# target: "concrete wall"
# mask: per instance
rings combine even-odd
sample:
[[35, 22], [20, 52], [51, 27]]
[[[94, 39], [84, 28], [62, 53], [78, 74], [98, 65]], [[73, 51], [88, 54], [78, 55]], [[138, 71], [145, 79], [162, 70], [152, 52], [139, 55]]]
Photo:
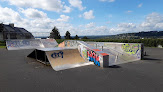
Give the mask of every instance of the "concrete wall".
[[109, 65], [109, 55], [106, 53], [100, 50], [93, 47], [82, 41], [78, 41], [78, 42], [80, 45], [79, 44], [78, 49], [81, 55], [84, 59], [86, 61], [90, 62], [94, 62], [95, 65], [101, 67], [108, 67]]
[[87, 42], [89, 45], [90, 43], [90, 45], [102, 50], [108, 54], [109, 54], [109, 65], [115, 65], [125, 63], [139, 60], [143, 59], [143, 56], [144, 48], [143, 44], [139, 43], [121, 43], [105, 42]]
[[59, 44], [58, 47], [72, 47], [77, 48], [79, 44], [77, 41], [78, 40], [65, 40], [65, 41]]

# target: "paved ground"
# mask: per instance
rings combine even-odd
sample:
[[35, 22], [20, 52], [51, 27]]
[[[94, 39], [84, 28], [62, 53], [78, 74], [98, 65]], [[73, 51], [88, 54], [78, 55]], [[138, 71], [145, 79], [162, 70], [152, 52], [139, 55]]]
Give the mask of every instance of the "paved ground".
[[119, 67], [115, 68], [108, 68], [102, 69], [95, 66], [88, 66], [72, 69], [57, 72], [53, 70], [50, 66], [45, 66], [38, 62], [32, 59], [26, 58], [26, 57], [32, 50], [10, 51], [8, 51], [4, 49], [0, 49], [0, 92], [56, 92], [110, 92], [163, 92], [163, 49], [155, 48], [145, 48], [146, 53], [147, 52], [148, 56], [145, 56], [145, 60], [124, 64], [119, 65]]

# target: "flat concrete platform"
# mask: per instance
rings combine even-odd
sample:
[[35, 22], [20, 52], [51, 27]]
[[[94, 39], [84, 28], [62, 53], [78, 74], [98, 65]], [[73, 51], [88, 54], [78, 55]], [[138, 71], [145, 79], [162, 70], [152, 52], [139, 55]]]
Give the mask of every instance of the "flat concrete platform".
[[52, 66], [46, 66], [40, 63], [33, 59], [25, 57], [33, 50], [30, 50], [8, 51], [4, 49], [0, 49], [0, 92], [163, 92], [163, 49], [155, 48], [145, 48], [146, 53], [147, 51], [147, 56], [145, 56], [145, 60], [138, 61], [130, 63], [122, 64], [118, 66], [101, 69], [101, 68], [91, 65], [92, 66], [87, 66], [55, 72], [51, 67]]

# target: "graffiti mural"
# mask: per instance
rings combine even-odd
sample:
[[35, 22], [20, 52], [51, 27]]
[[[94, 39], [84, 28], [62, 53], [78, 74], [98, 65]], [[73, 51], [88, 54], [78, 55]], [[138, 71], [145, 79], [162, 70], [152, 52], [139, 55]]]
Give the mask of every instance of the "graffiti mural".
[[87, 51], [87, 53], [89, 58], [89, 62], [90, 61], [94, 62], [94, 64], [100, 67], [100, 61], [99, 63], [100, 58], [99, 60], [99, 55], [97, 55], [94, 51], [90, 50]]
[[129, 44], [123, 44], [122, 47], [123, 50], [128, 53], [132, 55], [138, 54], [137, 53], [140, 49], [141, 51], [141, 45], [139, 44], [131, 44], [133, 45]]
[[79, 43], [78, 45], [77, 41], [72, 40], [63, 41], [65, 42], [65, 47], [78, 47]]
[[63, 52], [61, 51], [57, 53], [55, 52], [52, 54], [51, 55], [52, 58], [60, 57], [63, 58]]
[[100, 67], [100, 56], [95, 53], [94, 51], [82, 46], [83, 45], [79, 45], [78, 48], [79, 51], [81, 55], [84, 59], [89, 61], [94, 62], [94, 64]]
[[7, 46], [8, 48], [13, 47], [19, 47], [17, 45], [17, 41], [12, 41], [8, 42]]
[[78, 50], [79, 52], [81, 57], [83, 57], [86, 61], [88, 57], [87, 53], [87, 49], [81, 45], [78, 46]]

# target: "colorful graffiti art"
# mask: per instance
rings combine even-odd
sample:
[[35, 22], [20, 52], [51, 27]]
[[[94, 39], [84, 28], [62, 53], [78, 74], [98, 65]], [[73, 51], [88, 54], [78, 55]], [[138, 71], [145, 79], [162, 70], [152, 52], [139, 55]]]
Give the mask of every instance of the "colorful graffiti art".
[[139, 44], [131, 44], [133, 45], [129, 44], [123, 44], [122, 47], [123, 50], [128, 53], [133, 55], [137, 54], [138, 51], [141, 50], [141, 45]]
[[61, 51], [57, 53], [55, 52], [52, 54], [51, 55], [52, 58], [60, 57], [63, 58], [63, 52]]
[[87, 53], [87, 49], [85, 48], [81, 45], [80, 46], [79, 44], [78, 49], [80, 53], [81, 58], [82, 56], [86, 61], [88, 57]]
[[88, 49], [87, 53], [89, 58], [89, 61], [93, 61], [95, 65], [99, 66], [100, 68], [99, 55], [97, 55], [94, 51], [90, 50], [90, 52]]
[[88, 58], [87, 51], [87, 49], [83, 48], [82, 52], [82, 56], [86, 59]]
[[8, 48], [13, 47], [19, 47], [17, 45], [17, 41], [13, 41], [9, 43], [8, 44]]
[[99, 55], [97, 55], [94, 51], [84, 47], [81, 45], [80, 46], [79, 44], [78, 49], [81, 55], [84, 59], [89, 61], [94, 62], [94, 64], [100, 67], [100, 59]]

